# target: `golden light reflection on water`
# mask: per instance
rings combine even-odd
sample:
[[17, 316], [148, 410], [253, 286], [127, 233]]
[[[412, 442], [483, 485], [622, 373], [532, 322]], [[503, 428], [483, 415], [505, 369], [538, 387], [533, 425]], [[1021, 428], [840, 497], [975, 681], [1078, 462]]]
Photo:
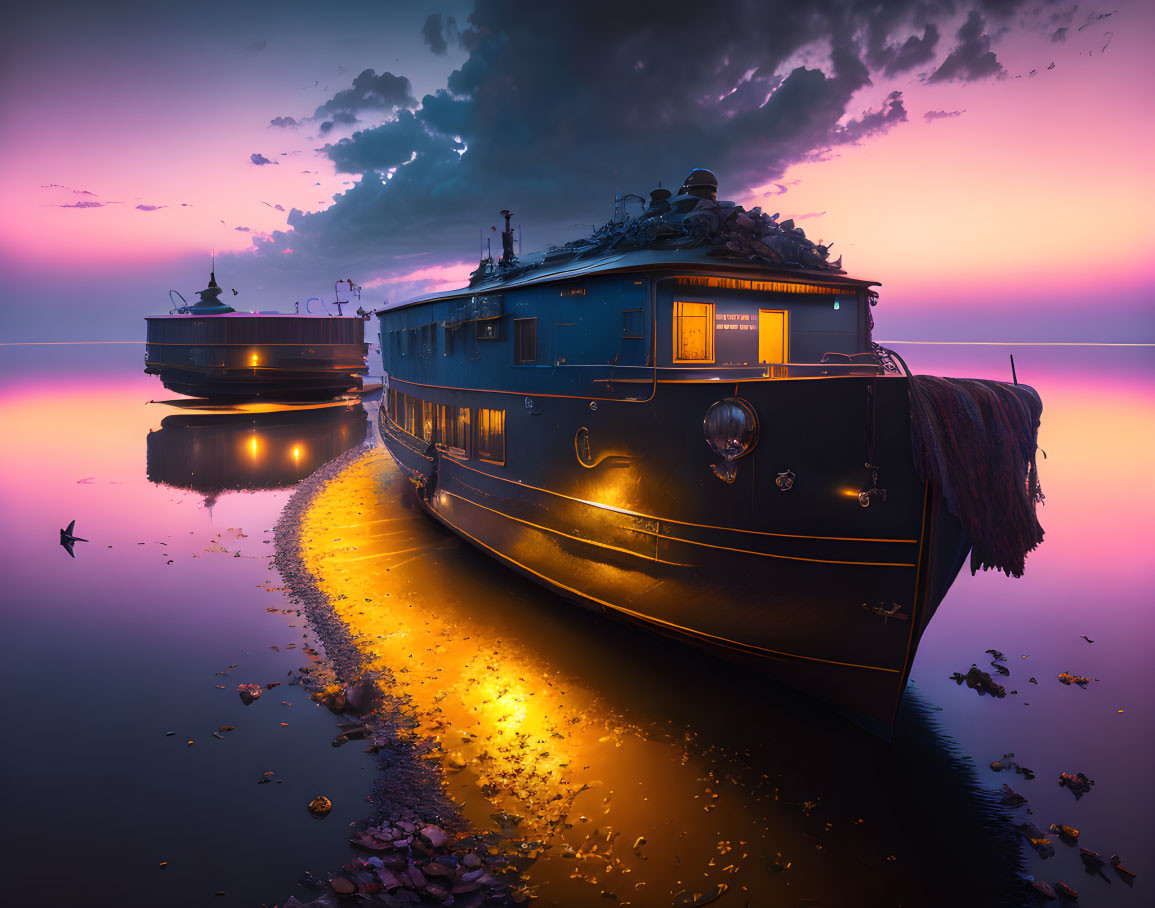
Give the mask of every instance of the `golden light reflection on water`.
[[[430, 757], [443, 763], [445, 790], [477, 829], [504, 832], [516, 852], [531, 862], [522, 875], [545, 904], [605, 904], [607, 894], [626, 905], [683, 904], [724, 887], [759, 904], [810, 893], [789, 888], [805, 882], [814, 893], [831, 892], [827, 869], [813, 863], [832, 827], [854, 841], [863, 861], [882, 848], [872, 880], [890, 889], [912, 866], [885, 865], [886, 855], [902, 849], [890, 836], [881, 845], [859, 825], [814, 810], [822, 798], [812, 785], [787, 796], [773, 753], [787, 754], [799, 744], [790, 725], [746, 697], [760, 697], [765, 685], [744, 675], [742, 696], [711, 688], [711, 678], [685, 677], [682, 647], [631, 653], [631, 636], [605, 618], [588, 621], [572, 605], [534, 588], [478, 555], [415, 508], [391, 459], [380, 450], [368, 453], [329, 482], [313, 501], [302, 522], [302, 557], [373, 667], [392, 676], [396, 694], [411, 704], [419, 735], [435, 744]], [[703, 717], [703, 739], [729, 724], [742, 747], [702, 746], [685, 714], [700, 714], [700, 705], [680, 706], [702, 691], [719, 715]], [[846, 738], [837, 724], [833, 752]], [[823, 747], [821, 734], [801, 746]]]

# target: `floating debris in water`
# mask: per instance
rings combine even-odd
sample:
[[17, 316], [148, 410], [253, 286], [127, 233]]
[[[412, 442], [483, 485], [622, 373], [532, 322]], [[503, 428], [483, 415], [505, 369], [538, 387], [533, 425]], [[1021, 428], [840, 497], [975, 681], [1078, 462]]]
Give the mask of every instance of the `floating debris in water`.
[[327, 797], [319, 795], [312, 800], [308, 806], [309, 811], [314, 817], [321, 818], [325, 817], [332, 810], [332, 803]]
[[1049, 827], [1049, 831], [1058, 835], [1065, 841], [1072, 842], [1076, 842], [1079, 837], [1079, 830], [1065, 824], [1053, 824]]
[[1130, 886], [1137, 875], [1121, 865], [1121, 857], [1117, 854], [1112, 854], [1109, 860], [1110, 865], [1125, 883]]
[[714, 902], [727, 891], [728, 885], [724, 883], [719, 883], [705, 892], [692, 892], [688, 890], [682, 890], [674, 895], [672, 904], [677, 908], [696, 908]]
[[1109, 883], [1110, 880], [1103, 871], [1107, 863], [1099, 853], [1085, 848], [1080, 848], [1080, 857], [1088, 874], [1097, 875]]
[[1099, 679], [1094, 679], [1087, 677], [1075, 675], [1067, 672], [1063, 672], [1058, 675], [1058, 680], [1065, 685], [1076, 685], [1085, 689], [1088, 684]]
[[971, 668], [965, 675], [957, 672], [950, 675], [950, 680], [954, 680], [960, 686], [965, 683], [967, 687], [976, 690], [981, 695], [988, 694], [996, 698], [1002, 698], [1007, 695], [1003, 686], [992, 680], [990, 674], [979, 669], [974, 663]]
[[1055, 852], [1054, 845], [1047, 836], [1032, 823], [1024, 822], [1015, 826], [1024, 836], [1033, 849], [1044, 859], [1054, 856]]
[[1005, 771], [1013, 771], [1018, 774], [1023, 776], [1026, 780], [1031, 780], [1035, 778], [1035, 773], [1030, 769], [1021, 765], [1014, 760], [1014, 752], [1004, 754], [1000, 760], [993, 761], [990, 765], [990, 769], [996, 772]]
[[1001, 804], [1008, 806], [1020, 806], [1027, 803], [1027, 798], [1011, 789], [1005, 782], [1002, 787], [1003, 791], [1001, 797]]
[[1066, 883], [1060, 882], [1056, 882], [1055, 888], [1060, 898], [1064, 900], [1073, 901], [1077, 901], [1079, 897], [1078, 891]]
[[1062, 772], [1059, 778], [1059, 785], [1067, 788], [1071, 790], [1077, 800], [1087, 793], [1095, 783], [1081, 772], [1073, 774]]
[[261, 697], [263, 690], [260, 685], [248, 683], [241, 683], [236, 689], [244, 705], [249, 705]]

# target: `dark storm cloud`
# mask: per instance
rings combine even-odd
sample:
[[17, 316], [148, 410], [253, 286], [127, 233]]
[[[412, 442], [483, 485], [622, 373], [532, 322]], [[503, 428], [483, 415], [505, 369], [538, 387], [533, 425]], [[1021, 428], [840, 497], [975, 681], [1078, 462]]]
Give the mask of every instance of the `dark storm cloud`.
[[[479, 0], [459, 38], [469, 57], [449, 76], [445, 88], [423, 96], [419, 105], [392, 99], [400, 110], [392, 120], [323, 147], [339, 171], [361, 176], [324, 211], [288, 213], [292, 232], [277, 233], [261, 247], [275, 268], [324, 260], [376, 268], [398, 256], [432, 249], [440, 256], [460, 257], [477, 246], [477, 227], [491, 224], [497, 211], [511, 207], [534, 240], [527, 250], [570, 237], [573, 223], [602, 223], [612, 211], [612, 190], [641, 193], [663, 182], [675, 190], [690, 168], [704, 166], [718, 172], [723, 199], [778, 181], [790, 165], [887, 131], [908, 119], [900, 92], [872, 95], [872, 75], [894, 76], [924, 65], [933, 71], [942, 28], [953, 28], [959, 9], [949, 0], [850, 0], [834, 4], [746, 0], [722, 15], [704, 14], [700, 3], [670, 0], [659, 17], [636, 5], [600, 0], [571, 5]], [[1001, 73], [980, 13], [973, 11], [957, 34], [957, 43], [932, 79], [972, 79]], [[347, 98], [365, 79], [379, 79], [370, 70], [318, 111], [319, 115], [360, 112]], [[982, 7], [1000, 21], [1026, 1], [1007, 0]]]
[[972, 81], [989, 77], [1005, 78], [1006, 73], [996, 56], [990, 49], [991, 39], [984, 31], [985, 23], [980, 13], [973, 9], [957, 33], [958, 43], [938, 69], [929, 77], [928, 82], [954, 81]]
[[314, 119], [337, 123], [356, 123], [359, 114], [370, 113], [378, 115], [388, 115], [400, 108], [410, 107], [415, 104], [409, 79], [386, 71], [379, 75], [372, 69], [366, 69], [356, 76], [350, 88], [340, 91], [331, 99], [316, 109]]
[[294, 128], [300, 125], [296, 119], [290, 116], [290, 117], [279, 116], [270, 120], [269, 125], [271, 127], [286, 128]]
[[1060, 27], [1051, 36], [1052, 42], [1059, 43], [1066, 40], [1068, 29], [1067, 27]]
[[259, 153], [254, 153], [250, 155], [250, 159], [253, 164], [260, 166], [273, 164], [277, 164], [280, 162], [274, 162], [263, 155]]
[[924, 121], [928, 123], [941, 119], [952, 118], [961, 116], [966, 111], [964, 109], [950, 111], [938, 110], [928, 111], [923, 115]]
[[928, 63], [933, 60], [940, 35], [937, 27], [932, 23], [925, 25], [922, 36], [910, 35], [902, 44], [881, 46], [872, 50], [868, 56], [869, 62], [876, 68], [880, 68], [885, 75], [892, 77], [908, 71], [921, 64]]
[[832, 132], [832, 144], [848, 144], [857, 142], [864, 138], [887, 131], [892, 127], [907, 120], [907, 115], [902, 100], [902, 93], [897, 90], [889, 94], [883, 107], [878, 110], [865, 113], [859, 118], [849, 121], [846, 125], [838, 127]]
[[443, 31], [444, 27], [441, 13], [434, 13], [427, 17], [422, 28], [422, 36], [425, 43], [435, 55], [445, 55], [448, 49], [448, 45]]

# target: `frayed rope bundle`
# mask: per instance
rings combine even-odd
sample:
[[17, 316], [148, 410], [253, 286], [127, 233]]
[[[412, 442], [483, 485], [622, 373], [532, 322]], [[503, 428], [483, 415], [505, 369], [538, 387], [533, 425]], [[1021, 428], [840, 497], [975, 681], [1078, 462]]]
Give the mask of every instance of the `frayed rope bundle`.
[[923, 479], [932, 481], [972, 540], [971, 570], [994, 568], [1019, 578], [1024, 570], [1025, 556], [1042, 541], [1044, 532], [1036, 516], [1036, 504], [1043, 500], [1036, 464], [1037, 438], [1043, 404], [1037, 392], [1029, 386], [973, 379], [951, 379], [919, 375], [911, 377], [912, 438], [916, 464]]

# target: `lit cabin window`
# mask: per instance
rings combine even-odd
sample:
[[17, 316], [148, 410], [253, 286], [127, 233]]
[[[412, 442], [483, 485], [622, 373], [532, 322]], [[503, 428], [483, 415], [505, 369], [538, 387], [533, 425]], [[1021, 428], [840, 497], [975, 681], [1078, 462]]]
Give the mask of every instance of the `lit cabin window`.
[[537, 362], [537, 355], [536, 318], [514, 319], [514, 364], [531, 364]]
[[505, 464], [504, 411], [479, 408], [477, 417], [476, 440], [476, 452], [478, 457], [483, 460], [499, 464]]
[[418, 431], [418, 413], [419, 401], [406, 395], [400, 395], [404, 402], [404, 417], [403, 428], [411, 435], [416, 436]]
[[460, 408], [456, 406], [437, 404], [437, 414], [436, 437], [439, 446], [464, 455], [468, 457], [470, 423], [469, 416], [470, 412], [469, 408]]
[[674, 362], [713, 362], [714, 358], [713, 330], [714, 312], [714, 303], [674, 301]]
[[427, 401], [421, 401], [420, 404], [422, 413], [421, 428], [421, 438], [427, 442], [433, 442], [434, 438], [434, 403]]
[[469, 455], [471, 432], [471, 425], [470, 418], [471, 410], [467, 407], [456, 408], [456, 437], [459, 443], [459, 446], [467, 458]]

